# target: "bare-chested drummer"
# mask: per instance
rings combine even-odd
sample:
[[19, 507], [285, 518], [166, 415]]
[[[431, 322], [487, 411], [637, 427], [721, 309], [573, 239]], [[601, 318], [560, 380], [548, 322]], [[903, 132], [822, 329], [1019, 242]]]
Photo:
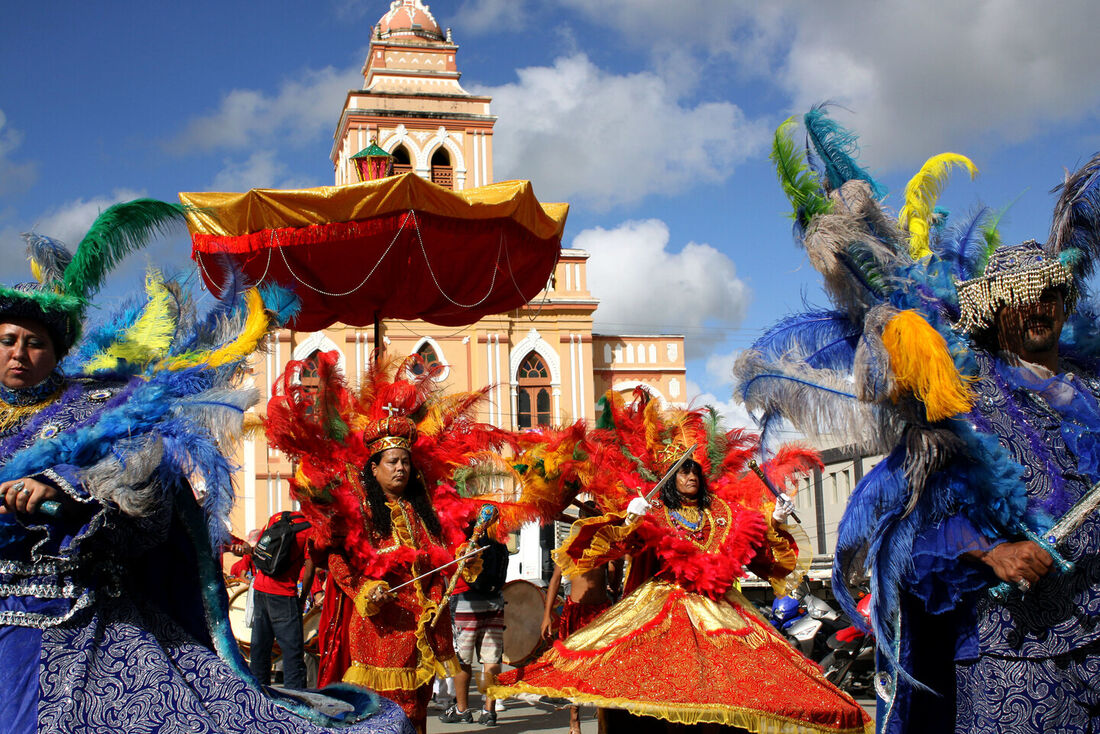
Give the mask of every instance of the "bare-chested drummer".
[[[565, 639], [591, 622], [614, 603], [611, 590], [617, 587], [618, 564], [608, 564], [584, 573], [568, 576], [569, 593], [565, 598], [558, 626], [558, 639]], [[542, 637], [549, 641], [553, 636], [552, 610], [556, 603], [562, 579], [561, 566], [556, 566], [547, 588], [545, 609], [541, 627]], [[570, 734], [580, 734], [580, 707], [574, 704], [570, 709]], [[580, 518], [593, 517], [600, 514], [594, 502], [577, 503]]]

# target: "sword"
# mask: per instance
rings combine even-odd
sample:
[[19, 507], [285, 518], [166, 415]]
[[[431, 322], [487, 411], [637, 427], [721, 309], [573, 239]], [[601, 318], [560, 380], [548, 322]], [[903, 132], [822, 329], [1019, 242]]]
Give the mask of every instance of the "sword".
[[[750, 468], [764, 484], [769, 491], [778, 499], [782, 494], [766, 476], [757, 462], [754, 459], [749, 461], [748, 465]], [[790, 515], [798, 524], [802, 524], [800, 518], [792, 511]]]
[[[1072, 532], [1081, 526], [1084, 522], [1100, 505], [1100, 482], [1096, 482], [1046, 533], [1040, 535], [1018, 523], [1016, 530], [1026, 538], [1037, 544], [1051, 556], [1059, 572], [1068, 574], [1074, 572], [1075, 564], [1061, 555], [1056, 549]], [[1031, 586], [1022, 580], [1013, 584], [1003, 582], [992, 588], [989, 593], [994, 600], [1001, 603], [1005, 602], [1014, 586], [1025, 594]]]

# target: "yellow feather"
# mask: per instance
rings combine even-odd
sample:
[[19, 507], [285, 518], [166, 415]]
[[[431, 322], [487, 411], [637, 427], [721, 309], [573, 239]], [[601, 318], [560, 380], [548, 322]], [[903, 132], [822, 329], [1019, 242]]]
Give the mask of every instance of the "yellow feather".
[[895, 376], [896, 385], [895, 402], [902, 393], [912, 393], [924, 403], [927, 417], [931, 423], [971, 410], [974, 398], [964, 379], [955, 366], [945, 340], [917, 311], [908, 310], [899, 312], [887, 325], [882, 336], [884, 345], [889, 355], [891, 368]]
[[168, 350], [177, 330], [177, 316], [171, 292], [165, 285], [162, 277], [157, 271], [148, 271], [146, 278], [146, 290], [149, 300], [141, 315], [122, 335], [119, 339], [89, 360], [84, 369], [88, 373], [117, 368], [123, 361], [133, 364], [146, 364], [162, 357]]
[[33, 276], [38, 283], [42, 283], [43, 279], [43, 271], [38, 262], [32, 259], [30, 262], [31, 271]]
[[177, 371], [200, 365], [216, 367], [240, 360], [255, 351], [259, 344], [266, 334], [269, 321], [263, 302], [258, 290], [254, 288], [246, 292], [246, 303], [247, 313], [244, 326], [238, 338], [214, 350], [184, 354], [158, 364], [156, 369]]
[[963, 155], [952, 153], [942, 153], [929, 159], [915, 176], [908, 182], [905, 192], [905, 203], [899, 215], [899, 225], [910, 232], [910, 253], [914, 261], [931, 253], [929, 246], [929, 229], [934, 207], [941, 194], [952, 166], [958, 166], [968, 170], [973, 180], [978, 170], [971, 160]]

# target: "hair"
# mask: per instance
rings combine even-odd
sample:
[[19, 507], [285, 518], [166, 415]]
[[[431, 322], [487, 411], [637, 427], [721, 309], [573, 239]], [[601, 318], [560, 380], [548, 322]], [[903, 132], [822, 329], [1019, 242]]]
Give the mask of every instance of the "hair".
[[[694, 472], [699, 482], [699, 488], [696, 500], [699, 507], [704, 508], [710, 508], [712, 497], [701, 465], [692, 459], [688, 459], [680, 468], [677, 474], [685, 469], [689, 469]], [[663, 484], [660, 495], [662, 503], [669, 509], [679, 509], [682, 505], [682, 499], [676, 487], [676, 477], [675, 475]]]
[[[370, 509], [371, 519], [374, 530], [383, 536], [388, 536], [392, 531], [390, 513], [386, 505], [386, 495], [371, 470], [371, 465], [380, 464], [383, 450], [372, 455], [361, 473], [362, 481]], [[411, 467], [408, 483], [403, 493], [403, 497], [408, 500], [431, 534], [438, 538], [442, 537], [442, 526], [432, 505], [420, 473], [415, 467]]]

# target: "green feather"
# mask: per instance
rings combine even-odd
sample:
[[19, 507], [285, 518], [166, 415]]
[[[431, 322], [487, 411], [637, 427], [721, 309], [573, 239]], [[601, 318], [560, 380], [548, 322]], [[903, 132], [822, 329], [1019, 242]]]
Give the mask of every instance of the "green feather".
[[720, 425], [717, 410], [711, 406], [707, 406], [707, 413], [704, 419], [707, 438], [707, 446], [706, 450], [711, 468], [712, 476], [716, 476], [719, 472], [728, 449], [728, 440]]
[[610, 430], [615, 428], [614, 419], [606, 395], [600, 398], [597, 403], [597, 409], [599, 413], [596, 423], [596, 429]]
[[775, 134], [770, 158], [775, 165], [780, 183], [794, 210], [792, 216], [804, 229], [815, 216], [829, 212], [831, 208], [831, 202], [821, 195], [822, 187], [817, 175], [810, 169], [801, 150], [795, 143], [790, 130], [797, 125], [796, 117], [790, 117], [778, 127]]
[[984, 246], [979, 260], [976, 264], [976, 272], [970, 277], [977, 277], [983, 273], [990, 257], [993, 253], [1003, 242], [998, 228], [1009, 207], [1005, 207], [984, 222], [981, 227], [981, 234], [984, 241]]
[[167, 232], [176, 224], [184, 222], [184, 208], [180, 205], [149, 199], [139, 199], [129, 202], [115, 204], [101, 213], [82, 240], [64, 274], [63, 289], [65, 293], [86, 301], [99, 289], [106, 275], [127, 255], [144, 247], [153, 236]]

